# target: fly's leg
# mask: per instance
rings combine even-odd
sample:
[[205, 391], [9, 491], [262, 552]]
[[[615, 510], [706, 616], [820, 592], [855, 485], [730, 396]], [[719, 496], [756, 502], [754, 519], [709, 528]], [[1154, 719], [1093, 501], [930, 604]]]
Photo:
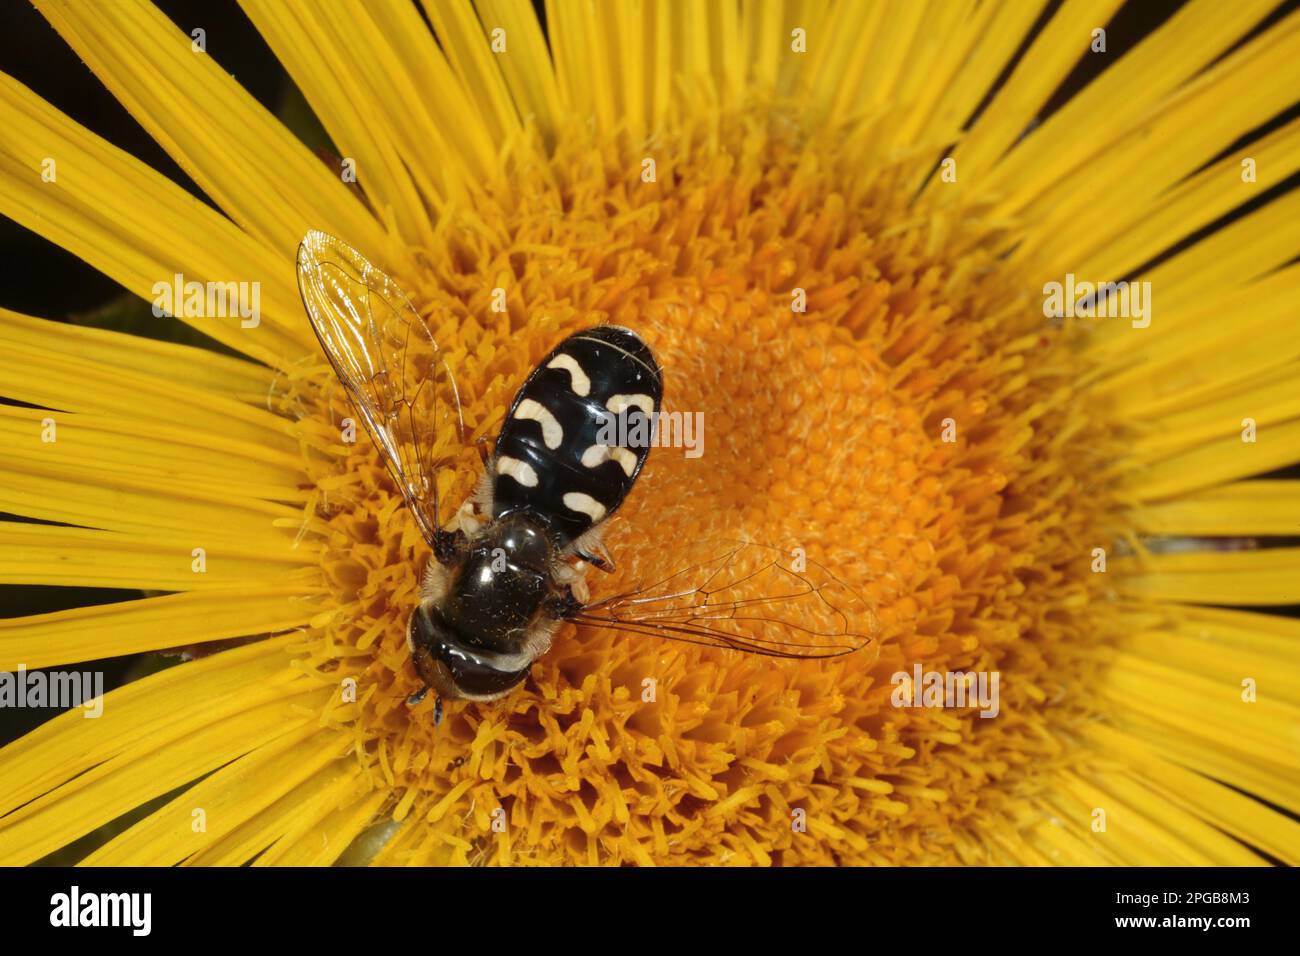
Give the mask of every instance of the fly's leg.
[[545, 613], [554, 620], [563, 620], [583, 610], [585, 605], [574, 596], [572, 589], [569, 585], [565, 585], [563, 590], [547, 599], [543, 605]]
[[596, 530], [592, 529], [576, 541], [572, 547], [572, 555], [604, 572], [609, 573], [615, 571], [615, 561]]
[[590, 564], [603, 572], [610, 573], [615, 570], [615, 565], [612, 559], [607, 552], [601, 555], [588, 553], [580, 549], [576, 549], [574, 553], [578, 558]]
[[[433, 715], [433, 721], [436, 728], [442, 722], [444, 710], [443, 705], [443, 699], [439, 694], [435, 699]], [[430, 688], [426, 686], [409, 696], [406, 703], [410, 707], [414, 707], [419, 705], [426, 697]]]
[[467, 539], [476, 537], [486, 520], [477, 513], [477, 504], [475, 498], [471, 497], [464, 503], [454, 519], [454, 524], [458, 532], [463, 533]]
[[586, 604], [590, 599], [590, 592], [586, 582], [584, 573], [576, 567], [565, 563], [560, 563], [553, 569], [553, 576], [557, 585], [566, 586], [566, 590], [581, 604]]
[[434, 554], [439, 563], [446, 565], [451, 565], [463, 556], [468, 546], [468, 539], [464, 532], [459, 530], [450, 532], [439, 529], [435, 532], [433, 546]]

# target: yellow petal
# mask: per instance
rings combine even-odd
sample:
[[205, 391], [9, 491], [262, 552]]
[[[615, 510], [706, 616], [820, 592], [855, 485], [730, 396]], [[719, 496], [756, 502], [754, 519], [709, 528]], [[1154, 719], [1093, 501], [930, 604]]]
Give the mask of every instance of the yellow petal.
[[[1154, 207], [1131, 209], [1127, 215], [1129, 227], [1110, 241], [1096, 242], [1078, 268], [1080, 276], [1124, 276], [1166, 250], [1173, 236], [1190, 234], [1212, 223], [1240, 205], [1261, 195], [1300, 169], [1300, 120], [1287, 125], [1236, 151], [1161, 196]], [[1242, 162], [1245, 155], [1255, 160], [1257, 181], [1248, 184], [1242, 181]]]
[[1242, 679], [1256, 675], [1243, 674], [1223, 675], [1217, 679], [1190, 673], [1177, 666], [1177, 661], [1157, 662], [1122, 651], [1113, 658], [1101, 686], [1122, 723], [1130, 714], [1154, 720], [1173, 728], [1184, 728], [1178, 737], [1202, 739], [1228, 754], [1261, 761], [1261, 766], [1290, 767], [1289, 787], [1294, 792], [1295, 772], [1300, 769], [1300, 751], [1297, 747], [1297, 708], [1286, 700], [1282, 686], [1250, 703], [1242, 699]]
[[1229, 434], [1185, 451], [1179, 452], [1147, 467], [1136, 469], [1124, 479], [1120, 491], [1125, 498], [1136, 501], [1152, 501], [1263, 473], [1292, 464], [1300, 457], [1300, 422], [1290, 421], [1270, 425], [1262, 431], [1263, 439], [1255, 443], [1243, 442], [1241, 433]]
[[1121, 588], [1127, 593], [1157, 601], [1242, 605], [1275, 605], [1300, 603], [1300, 548], [1267, 548], [1248, 551], [1210, 551], [1116, 559], [1112, 564], [1123, 577]]
[[[247, 319], [238, 314], [219, 317], [181, 316], [183, 320], [234, 349], [272, 364], [288, 363], [315, 346], [297, 291], [293, 259], [245, 234], [230, 221], [132, 157], [79, 126], [8, 76], [0, 73], [0, 124], [7, 132], [0, 144], [0, 211], [70, 251], [147, 301], [157, 302], [162, 288], [174, 286], [178, 274], [184, 282], [248, 283]], [[54, 161], [54, 181], [42, 180], [45, 161]]]
[[[1045, 3], [1040, 0], [1025, 0], [1025, 2], [1005, 4], [981, 4], [961, 22], [952, 47], [955, 69], [950, 66], [942, 83], [943, 95], [930, 98], [936, 103], [933, 112], [919, 128], [916, 138], [922, 142], [950, 142], [957, 139], [962, 129], [1039, 17]], [[929, 168], [917, 176], [918, 183], [929, 175]], [[942, 72], [937, 74], [932, 82], [939, 83]]]
[[519, 129], [520, 121], [500, 68], [499, 63], [510, 56], [510, 35], [505, 35], [506, 53], [496, 53], [489, 47], [489, 34], [495, 25], [482, 23], [474, 6], [461, 0], [421, 0], [421, 6], [427, 14], [449, 63], [459, 80], [459, 85], [471, 102], [467, 105], [478, 118], [492, 141], [502, 142]]
[[314, 593], [322, 588], [312, 554], [287, 548], [271, 553], [252, 545], [234, 545], [206, 539], [201, 531], [129, 535], [76, 528], [0, 522], [0, 583], [146, 589], [176, 591], [300, 583], [303, 594]]
[[244, 230], [287, 258], [293, 257], [304, 234], [312, 228], [347, 237], [351, 244], [378, 253], [387, 247], [381, 226], [344, 185], [339, 170], [329, 169], [206, 54], [194, 52], [191, 39], [150, 3], [117, 3], [93, 6], [60, 0], [40, 0], [38, 9], [124, 106], [194, 180]]
[[264, 366], [204, 349], [106, 330], [47, 320], [0, 309], [0, 343], [18, 342], [40, 347], [45, 350], [73, 354], [81, 359], [116, 368], [151, 374], [160, 379], [227, 396], [234, 396], [263, 405], [274, 380], [274, 373]]
[[372, 822], [375, 811], [390, 795], [381, 792], [357, 803], [354, 798], [370, 789], [355, 764], [336, 762], [316, 793], [297, 793], [297, 812], [292, 816], [290, 824], [269, 848], [253, 862], [253, 866], [328, 865], [342, 853], [359, 830]]
[[[1006, 193], [1008, 199], [997, 208], [996, 215], [1008, 215], [1029, 202], [1042, 191], [1069, 178], [1088, 174], [1088, 168], [1101, 153], [1127, 147], [1124, 141], [1146, 114], [1231, 46], [1266, 15], [1274, 4], [1269, 0], [1246, 0], [1226, 6], [1217, 0], [1191, 0], [1130, 50], [1109, 50], [1104, 54], [1086, 53], [1090, 32], [1075, 46], [1080, 54], [1118, 58], [1020, 141], [992, 172], [987, 186], [992, 194]], [[1092, 26], [1105, 27], [1105, 19], [1100, 17]]]
[[1019, 59], [1006, 83], [997, 92], [965, 140], [954, 153], [960, 171], [958, 181], [964, 178], [978, 180], [1016, 141], [1086, 50], [1092, 29], [1108, 21], [1123, 0], [1066, 0]]
[[[66, 711], [0, 750], [0, 773], [7, 785], [0, 793], [0, 814], [6, 814], [102, 762], [139, 747], [146, 732], [159, 726], [172, 730], [176, 739], [212, 721], [219, 722], [249, 704], [260, 704], [284, 696], [287, 685], [301, 678], [288, 667], [291, 637], [285, 636], [243, 646], [147, 676], [108, 693], [104, 699], [105, 714], [111, 713], [111, 719], [86, 719], [79, 707]], [[0, 818], [0, 834], [4, 824], [5, 817]]]
[[92, 466], [79, 468], [58, 460], [34, 461], [30, 459], [12, 464], [0, 460], [0, 510], [30, 518], [134, 535], [189, 536], [211, 544], [267, 553], [295, 550], [301, 563], [311, 562], [321, 550], [315, 541], [295, 542], [302, 511], [285, 505], [248, 498], [241, 488], [214, 492], [194, 488], [173, 480], [107, 474]]
[[[1035, 223], [1025, 244], [1016, 250], [1015, 258], [1036, 264], [1034, 268], [1050, 276], [1077, 270], [1085, 249], [1096, 249], [1122, 236], [1131, 220], [1156, 203], [1168, 191], [1234, 141], [1291, 105], [1291, 90], [1300, 84], [1300, 14], [1298, 10], [1203, 72], [1161, 102], [1157, 103], [1127, 135], [1122, 146], [1097, 153], [1076, 175], [1061, 177], [1026, 210], [1025, 215]], [[1224, 229], [1188, 250], [1195, 253], [1224, 235]], [[1269, 240], [1257, 221], [1250, 233], [1251, 241]], [[1190, 290], [1166, 285], [1163, 299], [1169, 305], [1169, 293], [1184, 294]], [[1170, 246], [1187, 235], [1185, 227], [1166, 237]], [[1238, 282], [1265, 270], [1251, 268]], [[1229, 249], [1240, 249], [1240, 236]]]
[[495, 149], [481, 119], [468, 107], [458, 82], [415, 8], [409, 4], [363, 4], [350, 0], [303, 9], [272, 0], [242, 0], [241, 6], [289, 72], [344, 157], [356, 160], [357, 181], [407, 244], [430, 246], [433, 234], [430, 213], [445, 202], [463, 195], [469, 181], [489, 179], [494, 173]]
[[[138, 372], [90, 361], [15, 337], [6, 342], [7, 361], [0, 368], [0, 392], [13, 398], [54, 410], [89, 413], [121, 419], [160, 422], [166, 425], [184, 423], [189, 429], [228, 435], [246, 443], [263, 444], [281, 454], [298, 450], [291, 423], [264, 409], [156, 376], [151, 372]], [[57, 423], [59, 414], [50, 415]]]
[[1160, 309], [1158, 323], [1129, 335], [1121, 331], [1092, 337], [1090, 355], [1099, 371], [1089, 390], [1117, 418], [1148, 423], [1157, 430], [1164, 414], [1204, 400], [1243, 392], [1262, 376], [1273, 376], [1300, 360], [1300, 345], [1291, 327], [1293, 303], [1300, 292], [1300, 266], [1281, 270], [1240, 288], [1210, 291], [1203, 299], [1170, 310]]
[[1253, 535], [1300, 535], [1300, 481], [1239, 481], [1237, 482], [1184, 495], [1135, 510], [1133, 520], [1142, 533], [1158, 535], [1248, 536]]
[[[345, 740], [302, 721], [289, 733], [278, 736], [217, 770], [90, 854], [81, 863], [88, 866], [171, 866], [207, 849], [306, 781], [322, 775], [327, 767], [336, 762]], [[355, 763], [347, 763], [348, 778], [354, 782], [358, 775]]]
[[[500, 69], [521, 119], [534, 121], [549, 143], [559, 123], [561, 113], [550, 52], [529, 0], [478, 0], [477, 5], [483, 25], [489, 30], [499, 27], [507, 32], [507, 54], [499, 56]], [[615, 5], [621, 10], [628, 5]]]
[[0, 669], [12, 671], [20, 664], [30, 669], [167, 649], [187, 645], [276, 632], [306, 624], [320, 609], [302, 598], [300, 587], [268, 587], [181, 593], [0, 620]]
[[0, 406], [0, 439], [15, 467], [50, 467], [72, 475], [97, 470], [102, 475], [124, 476], [157, 487], [179, 485], [199, 493], [276, 501], [307, 501], [308, 493], [300, 487], [305, 480], [301, 458], [208, 431], [143, 419], [112, 417], [5, 406]]
[[1192, 815], [1251, 845], [1263, 848], [1289, 865], [1295, 865], [1300, 859], [1300, 823], [1227, 786], [1159, 757], [1148, 745], [1133, 736], [1093, 721], [1083, 729], [1084, 736], [1136, 769], [1145, 786], [1154, 790], [1161, 799], [1171, 802]]
[[[360, 789], [364, 792], [364, 781], [339, 769], [329, 774], [318, 774], [205, 850], [187, 859], [186, 866], [237, 865], [251, 859], [263, 848], [276, 844], [277, 862], [292, 866], [330, 866], [361, 832], [373, 822], [389, 796], [384, 790], [372, 791], [349, 803], [346, 797]], [[316, 820], [316, 813], [301, 813], [305, 806], [317, 812], [332, 800], [341, 804], [322, 819]], [[309, 828], [302, 832], [304, 816]]]

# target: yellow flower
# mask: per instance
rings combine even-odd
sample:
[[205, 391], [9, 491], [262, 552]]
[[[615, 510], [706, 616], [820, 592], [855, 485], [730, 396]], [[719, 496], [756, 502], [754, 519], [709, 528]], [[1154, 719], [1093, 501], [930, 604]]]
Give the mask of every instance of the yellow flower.
[[[520, 0], [425, 0], [428, 23], [407, 3], [242, 3], [356, 173], [364, 201], [152, 6], [38, 1], [36, 5], [93, 71], [221, 209], [210, 208], [67, 118], [9, 77], [0, 78], [0, 212], [60, 244], [147, 300], [161, 281], [260, 283], [258, 319], [186, 317], [243, 358], [0, 312], [0, 396], [5, 450], [0, 510], [54, 523], [0, 523], [0, 582], [165, 591], [133, 601], [0, 621], [0, 668], [47, 667], [203, 643], [223, 648], [112, 691], [98, 721], [71, 710], [0, 750], [0, 863], [30, 863], [131, 813], [85, 860], [100, 864], [551, 863], [1240, 864], [1300, 861], [1299, 626], [1292, 618], [1221, 607], [1300, 604], [1300, 549], [1245, 546], [1296, 534], [1300, 493], [1293, 479], [1258, 477], [1300, 461], [1299, 357], [1291, 312], [1300, 291], [1300, 192], [1283, 193], [1183, 248], [1178, 243], [1281, 183], [1300, 163], [1300, 120], [1233, 144], [1286, 108], [1300, 83], [1300, 13], [1253, 31], [1272, 3], [1192, 0], [1135, 48], [1090, 52], [1120, 0], [1070, 0], [1045, 18], [1042, 3], [548, 2], [546, 32]], [[673, 569], [688, 541], [719, 533], [804, 549], [870, 598], [879, 628], [869, 649], [828, 662], [784, 662], [642, 638], [563, 630], [524, 686], [498, 704], [452, 704], [441, 728], [402, 700], [417, 686], [402, 634], [428, 550], [369, 443], [339, 438], [348, 407], [315, 343], [295, 290], [294, 249], [313, 227], [342, 237], [385, 266], [427, 316], [458, 377], [470, 439], [492, 435], [525, 372], [567, 332], [604, 319], [638, 328], [664, 364], [669, 405], [705, 414], [708, 446], [699, 461], [657, 451], [611, 534], [623, 577]], [[917, 671], [998, 676], [997, 709], [905, 706]], [[1079, 316], [1080, 283], [1127, 280], [1131, 316]], [[468, 441], [445, 474], [447, 500], [461, 501], [476, 481], [477, 455]], [[1082, 56], [1107, 56], [1108, 68], [1057, 108], [1052, 96]], [[1067, 313], [1049, 321], [1052, 282]]]

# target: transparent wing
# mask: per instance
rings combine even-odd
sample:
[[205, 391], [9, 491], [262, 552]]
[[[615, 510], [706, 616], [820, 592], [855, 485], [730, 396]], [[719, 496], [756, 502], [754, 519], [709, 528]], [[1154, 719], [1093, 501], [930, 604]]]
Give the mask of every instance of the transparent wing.
[[574, 612], [569, 618], [577, 623], [631, 635], [648, 635], [774, 657], [810, 659], [838, 656], [854, 652], [873, 641], [876, 621], [866, 600], [822, 565], [803, 558], [799, 553], [748, 542], [716, 541], [690, 548], [698, 556], [674, 571], [611, 597], [601, 599]]
[[431, 547], [441, 529], [436, 471], [442, 460], [433, 458], [440, 442], [453, 433], [463, 445], [463, 420], [455, 381], [429, 328], [394, 281], [350, 245], [316, 230], [307, 233], [299, 247], [297, 262], [298, 285], [305, 309], [323, 349]]

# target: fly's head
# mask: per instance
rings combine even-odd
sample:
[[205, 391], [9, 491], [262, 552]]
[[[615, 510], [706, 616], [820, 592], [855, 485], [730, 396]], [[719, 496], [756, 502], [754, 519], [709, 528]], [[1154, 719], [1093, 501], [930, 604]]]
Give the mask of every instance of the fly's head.
[[408, 623], [407, 636], [414, 666], [421, 680], [440, 698], [490, 701], [503, 696], [525, 679], [532, 661], [530, 657], [520, 654], [503, 654], [490, 650], [464, 638], [461, 634], [449, 626], [442, 610], [428, 602], [424, 602], [412, 612]]
[[490, 700], [500, 697], [524, 680], [533, 661], [548, 644], [554, 621], [546, 617], [545, 606], [556, 587], [551, 570], [553, 550], [545, 531], [523, 517], [505, 517], [491, 522], [444, 566], [436, 562], [431, 566], [420, 603], [408, 620], [407, 637], [416, 671], [427, 686], [446, 699]]

